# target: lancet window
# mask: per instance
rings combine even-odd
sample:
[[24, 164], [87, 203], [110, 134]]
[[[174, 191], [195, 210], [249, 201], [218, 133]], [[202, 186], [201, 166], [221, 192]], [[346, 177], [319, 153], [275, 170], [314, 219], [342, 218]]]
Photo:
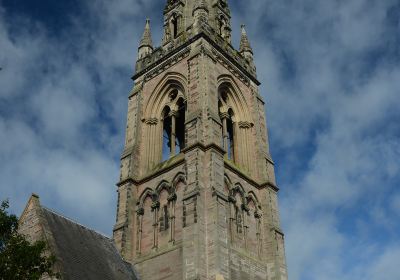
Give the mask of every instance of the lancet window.
[[185, 148], [185, 128], [186, 102], [184, 92], [184, 88], [181, 83], [175, 80], [166, 79], [150, 96], [145, 109], [143, 121], [145, 124], [143, 127], [143, 152], [144, 158], [147, 162], [147, 168], [143, 169], [144, 173], [161, 163], [178, 154]]
[[[185, 146], [185, 104], [182, 98], [179, 98], [177, 102], [173, 106], [174, 110], [172, 110], [168, 107], [165, 108], [163, 112], [163, 132], [162, 157], [163, 161], [168, 159], [180, 153]], [[173, 93], [171, 98], [175, 99], [177, 93]]]
[[236, 248], [248, 251], [252, 255], [256, 257], [261, 255], [261, 245], [262, 241], [261, 234], [261, 208], [255, 195], [252, 191], [246, 193], [240, 184], [236, 184], [233, 188], [227, 179], [224, 183], [228, 184], [229, 193], [230, 223], [230, 236], [232, 245]]
[[218, 89], [219, 97], [219, 111], [222, 127], [222, 146], [226, 153], [226, 158], [232, 161], [236, 164], [240, 166], [246, 171], [250, 173], [253, 172], [254, 161], [253, 159], [254, 149], [253, 124], [251, 121], [251, 115], [245, 98], [238, 88], [230, 78], [224, 76], [223, 80], [227, 80], [226, 82], [222, 82]]
[[233, 121], [234, 113], [227, 103], [228, 96], [226, 92], [222, 92], [220, 95], [219, 105], [220, 115], [222, 122], [222, 143], [224, 150], [225, 148], [227, 158], [234, 161], [235, 157], [234, 158], [235, 150], [235, 134], [234, 127], [235, 125]]
[[175, 38], [178, 36], [179, 28], [179, 17], [175, 14], [174, 13], [171, 17], [170, 22], [170, 34], [172, 34], [172, 37]]
[[157, 249], [161, 249], [170, 244], [182, 239], [183, 215], [182, 198], [183, 200], [183, 189], [186, 182], [184, 175], [180, 172], [171, 183], [164, 181], [159, 184], [154, 190], [150, 189], [146, 189], [139, 198], [136, 211], [136, 255], [146, 255]]
[[169, 226], [169, 216], [168, 205], [163, 205], [163, 206], [159, 219], [159, 229], [160, 231], [164, 231], [168, 230]]

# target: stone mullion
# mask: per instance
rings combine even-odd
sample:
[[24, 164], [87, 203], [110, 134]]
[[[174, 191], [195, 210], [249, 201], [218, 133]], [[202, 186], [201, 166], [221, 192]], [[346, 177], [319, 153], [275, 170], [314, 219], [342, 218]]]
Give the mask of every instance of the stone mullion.
[[155, 250], [158, 246], [158, 214], [160, 205], [159, 202], [155, 202], [154, 204], [153, 202], [152, 209], [154, 214], [153, 217], [153, 247]]
[[148, 126], [148, 139], [147, 137], [146, 142], [149, 146], [147, 148], [147, 154], [146, 152], [148, 159], [148, 169], [152, 168], [151, 167], [152, 161], [152, 150], [154, 145], [152, 135], [152, 126], [150, 123]]
[[258, 253], [258, 257], [260, 257], [262, 253], [261, 234], [261, 220], [259, 214], [256, 213], [255, 215], [259, 216], [257, 217], [256, 218], [256, 227], [257, 243]]
[[246, 130], [248, 131], [247, 136], [247, 143], [248, 159], [249, 169], [249, 173], [253, 175], [253, 174], [257, 174], [257, 172], [255, 172], [254, 165], [254, 152], [253, 154], [254, 148], [254, 143], [251, 142], [252, 136], [252, 128], [250, 127]]
[[146, 167], [147, 169], [150, 165], [149, 151], [150, 147], [150, 128], [150, 124], [146, 123], [144, 126], [144, 131], [145, 129], [144, 136], [145, 134], [144, 142], [144, 146], [143, 150], [144, 150], [143, 154], [145, 161]]
[[239, 164], [243, 167], [245, 166], [246, 162], [245, 163], [244, 144], [245, 144], [244, 139], [243, 127], [242, 129], [239, 124], [237, 124], [237, 128], [238, 128], [240, 142], [239, 143], [239, 149], [238, 147], [239, 153]]
[[137, 214], [137, 222], [138, 226], [137, 235], [137, 246], [136, 250], [139, 255], [141, 254], [141, 244], [142, 240], [143, 224], [143, 212], [138, 211]]
[[150, 147], [150, 168], [153, 168], [154, 165], [155, 147], [156, 146], [154, 134], [155, 134], [154, 128], [155, 128], [154, 124], [152, 124], [150, 130], [150, 137], [152, 144]]
[[[227, 155], [228, 149], [228, 145], [229, 145], [228, 141], [228, 137], [227, 124], [228, 113], [225, 112], [220, 114], [220, 118], [222, 119], [222, 129], [223, 141], [222, 146], [223, 144], [223, 149], [224, 149], [226, 153], [225, 155]], [[233, 160], [234, 160], [233, 156], [232, 159]]]
[[249, 136], [250, 130], [249, 128], [245, 128], [244, 130], [245, 142], [245, 150], [247, 163], [246, 166], [247, 171], [251, 173], [252, 171], [252, 167], [251, 169], [252, 162], [250, 152], [251, 150], [249, 144]]
[[243, 210], [242, 209], [243, 217], [242, 227], [243, 229], [243, 236], [245, 248], [247, 251], [248, 247], [248, 242], [247, 238], [248, 232], [248, 215], [247, 211]]
[[230, 229], [230, 239], [231, 243], [233, 243], [235, 239], [234, 238], [234, 232], [235, 210], [235, 206], [233, 202], [234, 201], [230, 201], [229, 203], [230, 215], [229, 219], [230, 221], [229, 225]]
[[158, 144], [159, 150], [159, 162], [163, 161], [162, 160], [163, 154], [163, 144], [164, 138], [163, 124], [162, 120], [159, 125], [158, 132], [158, 136], [159, 146]]
[[171, 123], [170, 146], [170, 157], [171, 157], [175, 156], [176, 152], [176, 113], [175, 111], [171, 111], [170, 115], [171, 119]]
[[223, 119], [223, 147], [225, 150], [226, 152], [228, 149], [228, 141], [227, 124], [227, 120], [225, 116]]
[[243, 141], [243, 147], [242, 145], [243, 155], [243, 168], [247, 171], [249, 171], [249, 160], [248, 156], [247, 135], [247, 131], [246, 127], [242, 126], [241, 128]]
[[162, 161], [162, 155], [163, 137], [163, 129], [162, 124], [161, 122], [156, 125], [156, 135], [155, 139], [156, 143], [155, 142], [156, 156], [156, 162], [158, 163]]
[[170, 214], [171, 212], [170, 219], [170, 242], [175, 242], [175, 215], [176, 199], [172, 199], [169, 203], [170, 207]]

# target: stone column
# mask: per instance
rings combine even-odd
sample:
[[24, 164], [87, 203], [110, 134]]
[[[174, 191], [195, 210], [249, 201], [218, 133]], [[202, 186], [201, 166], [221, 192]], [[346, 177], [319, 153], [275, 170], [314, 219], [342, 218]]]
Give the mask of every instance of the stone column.
[[175, 111], [171, 111], [169, 115], [171, 118], [171, 127], [170, 144], [170, 157], [171, 157], [175, 156], [176, 152], [176, 118], [177, 112]]
[[230, 115], [226, 112], [224, 112], [220, 114], [221, 120], [222, 118], [223, 130], [223, 147], [226, 152], [228, 151], [228, 144], [229, 146], [228, 139], [227, 123], [227, 119], [229, 116]]

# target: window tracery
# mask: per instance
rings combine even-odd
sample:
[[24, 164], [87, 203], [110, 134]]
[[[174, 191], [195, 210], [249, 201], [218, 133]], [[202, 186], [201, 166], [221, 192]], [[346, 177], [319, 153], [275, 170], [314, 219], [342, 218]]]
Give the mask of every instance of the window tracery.
[[251, 115], [246, 101], [243, 95], [230, 77], [226, 75], [220, 78], [220, 84], [218, 89], [219, 97], [219, 111], [222, 127], [222, 146], [226, 153], [226, 158], [232, 161], [236, 164], [240, 166], [246, 171], [250, 173], [253, 172], [254, 161], [253, 159], [254, 149], [253, 124], [251, 120]]
[[[185, 80], [177, 73], [166, 74], [165, 78], [149, 97], [144, 113], [143, 122], [147, 125], [143, 126], [143, 150], [144, 160], [147, 164], [142, 170], [143, 175], [160, 163], [180, 153], [185, 147], [185, 126], [186, 104], [185, 92], [183, 84]], [[175, 79], [169, 79], [170, 76]]]

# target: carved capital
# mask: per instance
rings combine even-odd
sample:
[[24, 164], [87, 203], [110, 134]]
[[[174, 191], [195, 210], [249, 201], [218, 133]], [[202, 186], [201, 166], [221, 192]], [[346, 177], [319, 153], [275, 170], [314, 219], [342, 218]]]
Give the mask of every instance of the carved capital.
[[158, 119], [156, 118], [148, 118], [150, 119], [145, 119], [144, 122], [149, 125], [157, 125], [158, 123]]
[[228, 119], [230, 116], [228, 112], [221, 112], [220, 114], [220, 118], [222, 119], [226, 119], [224, 118]]
[[153, 202], [151, 207], [152, 209], [153, 210], [161, 208], [160, 207], [160, 202], [158, 201], [154, 201], [156, 202]]
[[253, 125], [253, 124], [249, 122], [245, 121], [240, 121], [239, 123], [238, 121], [239, 128], [248, 129], [254, 126]]
[[173, 117], [171, 116], [173, 116], [177, 117], [178, 113], [176, 110], [172, 110], [169, 112], [169, 116]]
[[137, 215], [141, 215], [140, 216], [144, 215], [144, 208], [142, 207], [138, 208], [136, 211]]
[[169, 195], [168, 200], [169, 202], [174, 201], [178, 198], [177, 197], [176, 193], [173, 193]]

